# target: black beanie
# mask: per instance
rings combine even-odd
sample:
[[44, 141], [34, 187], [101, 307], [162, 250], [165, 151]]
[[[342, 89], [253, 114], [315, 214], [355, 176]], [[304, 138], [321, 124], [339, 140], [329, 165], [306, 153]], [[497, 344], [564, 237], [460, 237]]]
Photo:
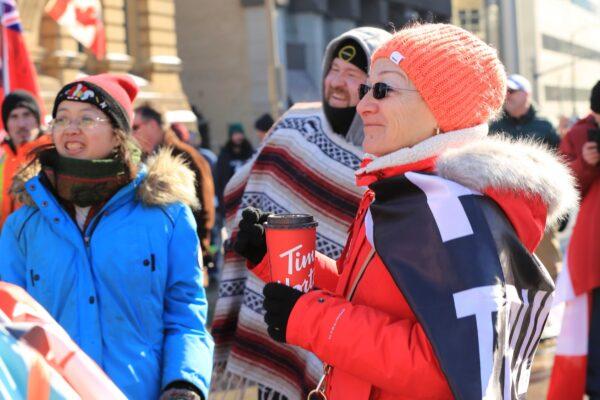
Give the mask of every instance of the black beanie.
[[272, 126], [274, 122], [273, 118], [267, 113], [265, 113], [260, 117], [256, 120], [254, 125], [255, 129], [265, 132], [269, 131], [269, 130]]
[[348, 62], [356, 66], [360, 69], [366, 73], [368, 73], [369, 60], [365, 52], [360, 44], [354, 39], [350, 38], [346, 38], [339, 43], [336, 47], [332, 54], [332, 59], [339, 58], [344, 61]]
[[35, 116], [39, 125], [40, 121], [40, 111], [39, 106], [37, 102], [33, 96], [29, 92], [22, 90], [17, 90], [8, 94], [5, 98], [2, 104], [2, 121], [6, 129], [8, 119], [10, 114], [13, 110], [17, 108], [22, 107], [29, 109]]
[[590, 102], [591, 104], [591, 109], [596, 113], [600, 113], [600, 81], [598, 81], [593, 88], [591, 94]]

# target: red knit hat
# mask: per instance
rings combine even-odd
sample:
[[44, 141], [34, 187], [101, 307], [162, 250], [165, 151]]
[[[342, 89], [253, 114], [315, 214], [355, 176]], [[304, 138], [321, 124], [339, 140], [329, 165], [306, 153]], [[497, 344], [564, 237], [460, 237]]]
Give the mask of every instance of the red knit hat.
[[65, 100], [77, 101], [89, 103], [94, 105], [101, 109], [111, 120], [115, 127], [122, 129], [126, 132], [130, 132], [134, 115], [133, 102], [139, 90], [138, 87], [130, 76], [123, 74], [106, 74], [93, 75], [77, 80], [66, 85], [59, 91], [54, 103], [52, 115], [55, 119], [58, 107], [61, 102]]
[[406, 73], [431, 110], [442, 132], [468, 128], [487, 122], [501, 109], [506, 91], [506, 74], [503, 66], [497, 56], [496, 51], [471, 33], [454, 25], [444, 24], [421, 24], [400, 30], [374, 53], [371, 59], [371, 63], [380, 58], [390, 59]]

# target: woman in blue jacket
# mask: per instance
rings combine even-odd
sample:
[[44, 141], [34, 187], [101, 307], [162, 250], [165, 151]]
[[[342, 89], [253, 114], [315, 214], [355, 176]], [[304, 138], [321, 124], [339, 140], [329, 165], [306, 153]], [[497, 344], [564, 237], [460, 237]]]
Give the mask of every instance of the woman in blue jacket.
[[214, 343], [205, 328], [207, 305], [201, 282], [201, 261], [195, 223], [190, 208], [196, 205], [193, 173], [168, 151], [162, 151], [143, 164], [139, 164], [140, 152], [130, 137], [134, 98], [139, 90], [128, 76], [101, 74], [67, 84], [59, 93], [55, 101], [51, 126], [53, 145], [38, 151], [36, 161], [16, 176], [13, 191], [23, 206], [9, 217], [0, 235], [0, 279], [22, 286], [62, 325], [83, 350], [95, 360], [130, 399], [207, 399]]

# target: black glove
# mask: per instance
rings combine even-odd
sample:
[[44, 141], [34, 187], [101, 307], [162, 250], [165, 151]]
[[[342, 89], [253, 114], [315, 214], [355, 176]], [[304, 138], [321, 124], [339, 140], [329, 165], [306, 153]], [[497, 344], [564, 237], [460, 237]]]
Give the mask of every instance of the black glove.
[[200, 391], [192, 384], [188, 382], [184, 381], [175, 381], [168, 385], [162, 393], [159, 400], [204, 400], [204, 397]]
[[214, 260], [213, 256], [207, 251], [203, 253], [203, 264], [204, 268], [213, 268], [215, 267]]
[[252, 207], [248, 207], [242, 211], [242, 219], [239, 224], [239, 229], [236, 240], [234, 244], [234, 250], [240, 255], [255, 264], [259, 264], [264, 257], [267, 251], [265, 231], [263, 224], [271, 213], [265, 213], [258, 209]]
[[286, 343], [286, 332], [288, 320], [291, 312], [294, 306], [298, 300], [304, 293], [298, 290], [279, 283], [267, 283], [263, 289], [264, 301], [263, 306], [266, 312], [264, 319], [268, 326], [268, 333], [275, 341]]

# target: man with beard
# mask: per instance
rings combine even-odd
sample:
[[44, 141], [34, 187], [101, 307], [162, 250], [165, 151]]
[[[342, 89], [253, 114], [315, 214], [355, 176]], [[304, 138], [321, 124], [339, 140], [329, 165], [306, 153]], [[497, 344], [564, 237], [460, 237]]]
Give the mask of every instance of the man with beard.
[[17, 90], [7, 95], [2, 104], [2, 119], [5, 129], [8, 134], [0, 144], [0, 230], [9, 214], [16, 210], [19, 205], [10, 192], [13, 177], [18, 170], [27, 160], [30, 153], [36, 146], [50, 142], [49, 138], [41, 134], [40, 123], [40, 109], [38, 104], [31, 94], [23, 90]]
[[[236, 240], [237, 228], [243, 209], [255, 206], [255, 219], [263, 221], [266, 212], [312, 214], [319, 223], [317, 230], [317, 250], [333, 258], [340, 256], [351, 223], [363, 192], [354, 185], [354, 172], [359, 166], [362, 156], [363, 125], [355, 110], [359, 99], [359, 86], [366, 82], [370, 56], [377, 47], [391, 37], [389, 33], [377, 28], [355, 28], [332, 40], [325, 50], [323, 66], [323, 102], [296, 104], [277, 121], [255, 156], [234, 175], [225, 189], [224, 202], [228, 230], [236, 244], [236, 251], [253, 253], [248, 257], [254, 265], [260, 263], [266, 249], [256, 249], [251, 238]], [[314, 355], [303, 350], [274, 342], [267, 335], [262, 313], [262, 281], [247, 272], [244, 259], [231, 249], [226, 252], [212, 332], [216, 342], [213, 390], [240, 389], [259, 382], [259, 398], [280, 399], [295, 399], [305, 397], [309, 388], [313, 388], [322, 371], [322, 364]]]

